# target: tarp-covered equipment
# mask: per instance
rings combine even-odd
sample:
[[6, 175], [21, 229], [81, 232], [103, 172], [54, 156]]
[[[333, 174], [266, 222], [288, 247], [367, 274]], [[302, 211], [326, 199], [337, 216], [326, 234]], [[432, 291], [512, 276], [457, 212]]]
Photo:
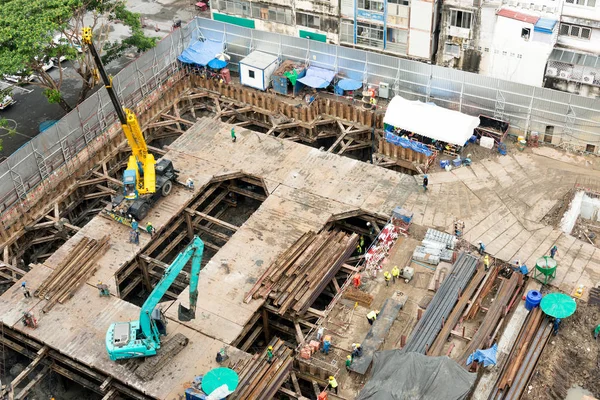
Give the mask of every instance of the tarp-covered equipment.
[[223, 51], [223, 43], [209, 40], [205, 40], [203, 41], [197, 41], [193, 43], [187, 48], [186, 48], [178, 58], [179, 61], [189, 64], [195, 64], [201, 66], [206, 66], [209, 62], [215, 58], [215, 55]]
[[430, 158], [433, 153], [427, 146], [419, 142], [398, 136], [386, 130], [385, 135], [385, 140], [388, 142], [393, 144], [397, 146], [401, 146], [423, 154]]
[[317, 67], [312, 66], [307, 69], [306, 75], [303, 78], [299, 79], [300, 82], [310, 87], [315, 88], [326, 88], [331, 82], [335, 75], [334, 71], [329, 70]]
[[474, 361], [476, 361], [483, 364], [484, 367], [487, 367], [491, 365], [496, 365], [497, 361], [497, 344], [494, 344], [491, 348], [484, 350], [477, 349], [474, 353], [469, 356], [467, 360], [466, 365], [470, 365]]

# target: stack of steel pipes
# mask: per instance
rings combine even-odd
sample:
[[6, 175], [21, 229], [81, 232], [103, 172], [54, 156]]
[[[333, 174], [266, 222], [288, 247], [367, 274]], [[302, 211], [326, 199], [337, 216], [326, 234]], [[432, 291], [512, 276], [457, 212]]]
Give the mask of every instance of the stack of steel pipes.
[[418, 322], [408, 340], [406, 346], [401, 350], [409, 352], [418, 352], [424, 354], [427, 352], [428, 348], [434, 341], [462, 292], [471, 279], [476, 269], [478, 262], [478, 258], [470, 254], [462, 252], [454, 264], [451, 273], [443, 282], [428, 306], [422, 317]]

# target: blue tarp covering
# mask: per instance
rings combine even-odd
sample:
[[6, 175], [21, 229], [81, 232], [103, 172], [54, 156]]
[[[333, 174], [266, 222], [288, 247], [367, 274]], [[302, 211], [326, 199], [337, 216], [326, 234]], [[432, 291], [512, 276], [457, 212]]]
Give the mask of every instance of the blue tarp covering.
[[215, 58], [210, 61], [209, 61], [207, 65], [211, 68], [214, 69], [221, 69], [226, 67], [228, 63], [227, 61], [223, 61]]
[[557, 24], [557, 20], [553, 19], [545, 18], [540, 18], [536, 23], [534, 26], [534, 31], [545, 33], [552, 34], [555, 26]]
[[186, 49], [182, 53], [177, 59], [183, 63], [194, 64], [201, 66], [205, 66], [212, 60], [213, 60], [218, 53], [222, 53], [223, 49], [223, 43], [207, 40], [203, 41], [196, 41]]
[[343, 90], [356, 90], [362, 87], [362, 82], [357, 81], [352, 79], [341, 79], [337, 84], [337, 86]]
[[428, 157], [433, 154], [431, 150], [426, 146], [424, 144], [401, 137], [390, 132], [386, 131], [385, 134], [385, 140], [388, 142], [398, 146], [402, 146], [404, 148], [409, 148], [414, 151], [424, 154]]
[[467, 358], [467, 365], [470, 365], [474, 361], [481, 363], [483, 363], [484, 367], [488, 367], [490, 365], [496, 365], [497, 348], [497, 344], [494, 344], [491, 348], [484, 350], [477, 350]]
[[303, 78], [297, 79], [302, 83], [310, 87], [315, 88], [326, 88], [330, 84], [332, 80], [335, 75], [335, 71], [328, 70], [321, 68], [311, 66], [307, 70], [306, 74]]

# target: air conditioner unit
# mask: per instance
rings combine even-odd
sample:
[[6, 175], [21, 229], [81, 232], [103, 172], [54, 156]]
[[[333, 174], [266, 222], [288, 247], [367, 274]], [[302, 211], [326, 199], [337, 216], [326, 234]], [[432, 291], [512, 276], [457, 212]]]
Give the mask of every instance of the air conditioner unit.
[[565, 79], [569, 79], [571, 77], [571, 73], [568, 71], [560, 71], [559, 76], [560, 78]]
[[594, 75], [590, 74], [586, 75], [583, 75], [582, 80], [584, 83], [589, 84], [593, 84], [595, 77]]
[[553, 67], [548, 67], [546, 71], [546, 76], [555, 77], [558, 75], [558, 72], [557, 68]]

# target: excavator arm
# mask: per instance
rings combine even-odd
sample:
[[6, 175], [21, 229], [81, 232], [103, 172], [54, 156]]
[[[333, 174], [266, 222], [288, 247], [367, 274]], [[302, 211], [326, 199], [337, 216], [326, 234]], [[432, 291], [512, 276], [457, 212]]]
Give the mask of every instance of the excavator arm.
[[117, 114], [126, 138], [132, 150], [132, 154], [129, 158], [127, 168], [124, 174], [125, 197], [129, 199], [135, 199], [140, 195], [152, 193], [156, 192], [155, 160], [153, 155], [148, 152], [148, 148], [135, 113], [129, 109], [123, 108], [112, 86], [112, 78], [108, 76], [98, 52], [93, 43], [91, 27], [83, 28], [82, 41], [88, 48], [93, 58]]
[[158, 328], [152, 322], [152, 313], [162, 298], [190, 259], [192, 259], [192, 267], [190, 279], [190, 302], [191, 308], [195, 311], [198, 293], [197, 290], [200, 270], [204, 247], [203, 241], [195, 235], [193, 242], [188, 245], [184, 251], [180, 253], [165, 271], [165, 273], [143, 305], [140, 314], [140, 327], [142, 332], [146, 338], [156, 343], [160, 343]]

